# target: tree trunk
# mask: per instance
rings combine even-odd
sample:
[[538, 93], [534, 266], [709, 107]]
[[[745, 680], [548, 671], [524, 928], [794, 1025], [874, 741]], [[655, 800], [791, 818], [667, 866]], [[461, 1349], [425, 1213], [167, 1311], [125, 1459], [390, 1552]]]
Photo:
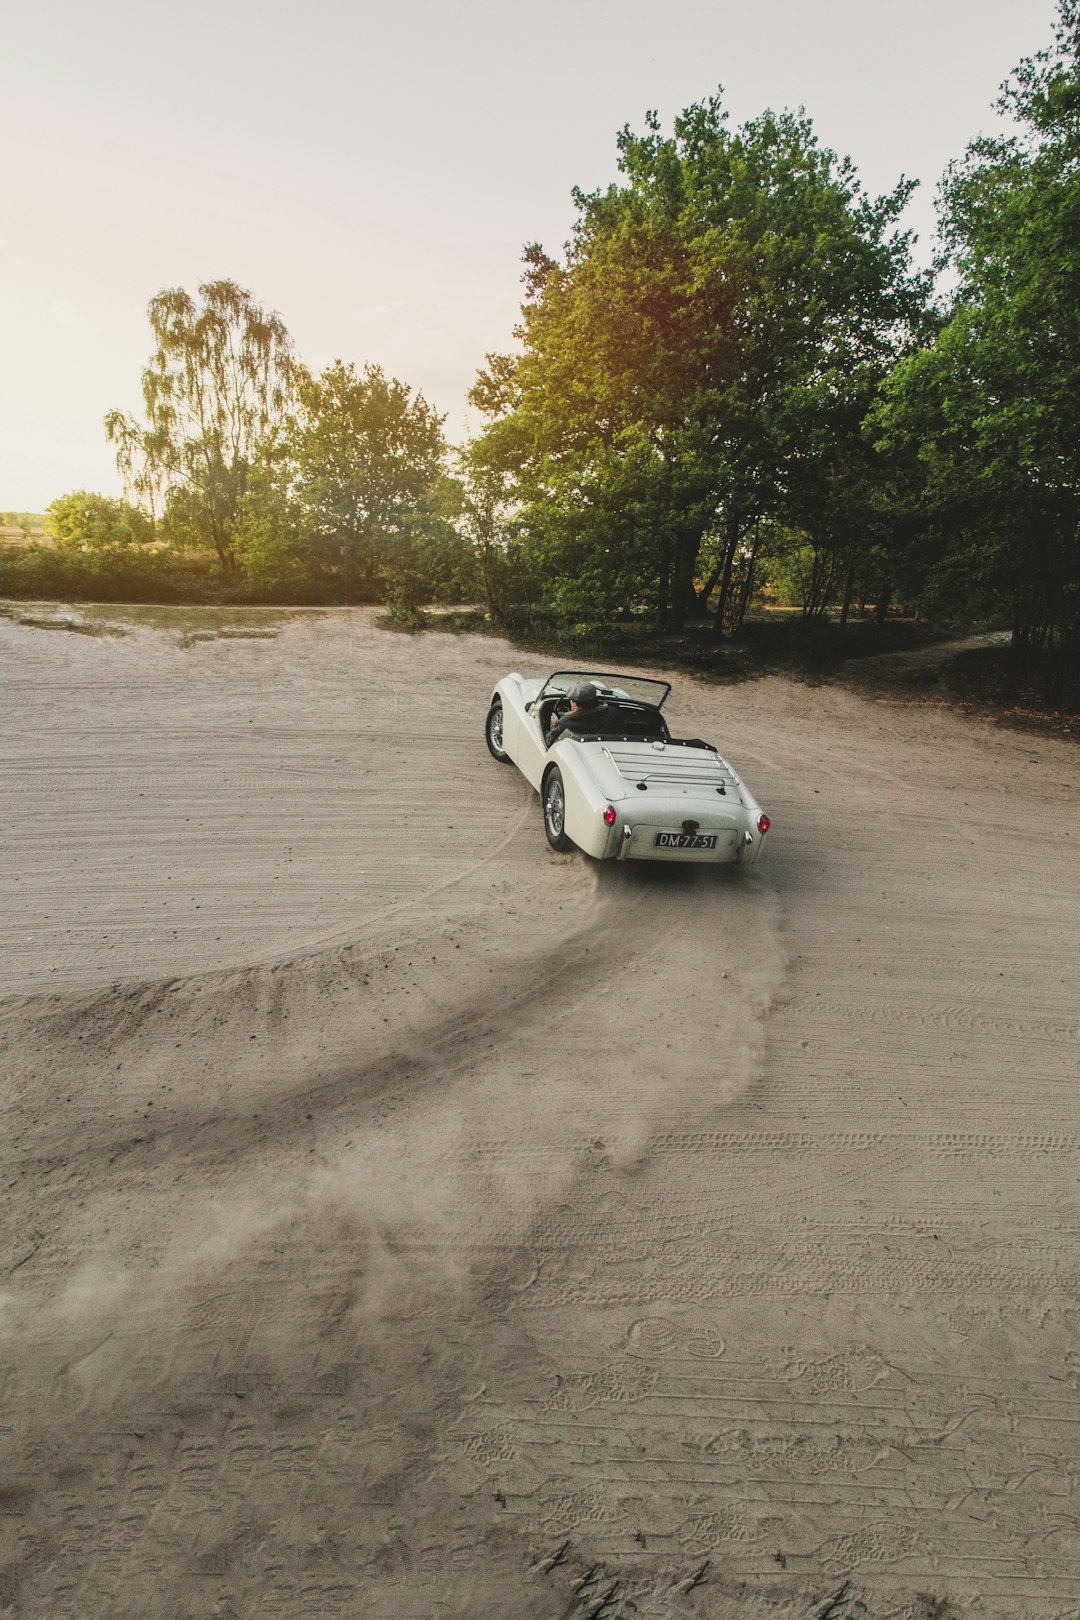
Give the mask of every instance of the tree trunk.
[[1019, 594], [1016, 594], [1013, 599], [1012, 610], [1012, 627], [1011, 638], [1014, 649], [1019, 648], [1023, 643], [1024, 629], [1023, 618]]
[[733, 566], [741, 532], [738, 520], [734, 516], [728, 520], [723, 570], [713, 632], [713, 641], [721, 641], [725, 639], [724, 620], [728, 596], [730, 591]]
[[881, 591], [875, 604], [874, 621], [877, 626], [883, 626], [885, 622], [892, 595], [892, 585], [885, 585]]
[[215, 513], [211, 512], [211, 533], [215, 550], [222, 567], [227, 571], [231, 570], [233, 562], [231, 551], [227, 541], [223, 526]]
[[662, 542], [658, 575], [657, 596], [655, 615], [657, 629], [661, 631], [666, 629], [670, 602], [671, 572], [670, 543], [666, 536]]
[[712, 571], [703, 585], [698, 597], [699, 601], [703, 608], [707, 609], [709, 599], [721, 576], [724, 567], [720, 562]]
[[808, 617], [821, 617], [826, 611], [832, 595], [835, 576], [835, 559], [827, 544], [820, 545], [812, 541], [814, 556], [811, 574], [808, 610]]
[[671, 584], [672, 593], [668, 629], [675, 632], [681, 632], [685, 626], [687, 614], [697, 601], [693, 580], [695, 566], [700, 545], [700, 533], [679, 535], [676, 541]]
[[849, 567], [846, 577], [842, 604], [839, 622], [842, 629], [846, 627], [852, 603], [855, 575], [855, 566], [853, 562]]
[[755, 536], [740, 597], [735, 626], [735, 632], [739, 633], [742, 629], [746, 612], [753, 588], [756, 565], [761, 543], [759, 520], [755, 527]]

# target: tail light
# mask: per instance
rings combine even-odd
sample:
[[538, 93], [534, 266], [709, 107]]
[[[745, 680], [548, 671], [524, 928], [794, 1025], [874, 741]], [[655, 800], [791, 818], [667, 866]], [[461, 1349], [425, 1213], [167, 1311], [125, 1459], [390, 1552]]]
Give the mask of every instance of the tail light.
[[766, 833], [771, 825], [770, 818], [763, 812], [757, 817], [757, 826], [760, 833], [762, 834]]
[[614, 807], [608, 804], [603, 813], [603, 817], [605, 824], [609, 827], [613, 826], [617, 818], [617, 813]]

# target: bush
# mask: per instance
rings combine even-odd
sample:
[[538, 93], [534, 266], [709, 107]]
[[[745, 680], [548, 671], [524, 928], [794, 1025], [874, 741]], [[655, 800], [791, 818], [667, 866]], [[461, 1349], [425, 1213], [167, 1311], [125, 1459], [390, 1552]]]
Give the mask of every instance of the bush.
[[546, 605], [558, 627], [579, 639], [587, 640], [604, 635], [614, 615], [614, 609], [610, 593], [598, 579], [586, 576], [577, 578], [561, 578], [550, 591]]
[[126, 547], [147, 544], [155, 539], [153, 521], [144, 511], [124, 501], [93, 492], [75, 491], [57, 498], [48, 507], [44, 516], [45, 532], [65, 549], [77, 550]]
[[166, 553], [139, 550], [127, 545], [102, 546], [90, 551], [55, 550], [35, 545], [16, 555], [0, 555], [0, 594], [18, 598], [31, 598], [141, 602], [176, 601], [175, 561]]
[[297, 514], [292, 504], [277, 493], [266, 479], [257, 479], [242, 502], [235, 544], [235, 552], [249, 589], [272, 600], [321, 600], [323, 593], [311, 547], [304, 545], [300, 537]]
[[386, 618], [396, 628], [409, 630], [422, 628], [426, 618], [421, 608], [427, 594], [419, 577], [406, 571], [401, 571], [390, 576], [386, 592]]

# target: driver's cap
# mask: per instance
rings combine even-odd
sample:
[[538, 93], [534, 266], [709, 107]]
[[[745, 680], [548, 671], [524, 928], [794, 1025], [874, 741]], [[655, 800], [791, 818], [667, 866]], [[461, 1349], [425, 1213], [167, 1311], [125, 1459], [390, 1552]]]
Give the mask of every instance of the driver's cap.
[[581, 707], [590, 707], [596, 705], [598, 701], [598, 692], [596, 686], [588, 681], [577, 684], [569, 691], [569, 699]]

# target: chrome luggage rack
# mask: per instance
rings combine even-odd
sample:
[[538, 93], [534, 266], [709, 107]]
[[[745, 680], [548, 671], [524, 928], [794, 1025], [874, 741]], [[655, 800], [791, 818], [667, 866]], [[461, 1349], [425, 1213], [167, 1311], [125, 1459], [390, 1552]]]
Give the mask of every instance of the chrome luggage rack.
[[729, 786], [736, 789], [741, 785], [740, 780], [728, 764], [715, 752], [708, 760], [671, 757], [653, 767], [639, 754], [621, 754], [610, 747], [604, 747], [604, 751], [623, 779], [638, 784], [661, 784], [684, 786], [706, 786], [724, 794]]

